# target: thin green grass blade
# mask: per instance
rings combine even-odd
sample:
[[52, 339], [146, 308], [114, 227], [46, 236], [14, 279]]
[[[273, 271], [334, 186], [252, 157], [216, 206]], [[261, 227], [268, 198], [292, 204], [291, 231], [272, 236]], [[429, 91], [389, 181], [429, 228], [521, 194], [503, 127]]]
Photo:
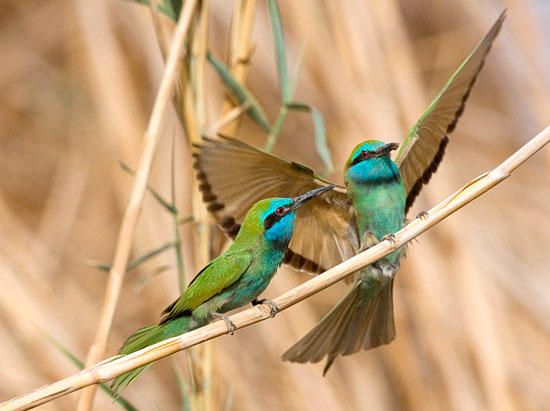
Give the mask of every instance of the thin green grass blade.
[[138, 282], [134, 288], [134, 292], [136, 293], [140, 293], [142, 289], [146, 286], [149, 281], [149, 280], [162, 273], [172, 268], [171, 265], [167, 264], [166, 265], [162, 265], [149, 272], [148, 274], [141, 277], [138, 281]]
[[163, 0], [159, 5], [159, 10], [164, 13], [174, 21], [177, 22], [181, 11], [183, 0]]
[[92, 259], [86, 258], [84, 258], [84, 262], [89, 265], [102, 271], [109, 272], [112, 266], [111, 264], [107, 263], [103, 263]]
[[282, 105], [273, 126], [270, 131], [267, 137], [265, 146], [264, 147], [264, 151], [270, 153], [276, 143], [288, 113], [288, 108], [286, 105]]
[[[48, 336], [49, 341], [66, 357], [80, 370], [84, 369], [84, 363], [75, 356], [66, 348], [59, 342], [52, 337]], [[138, 411], [138, 409], [122, 396], [118, 396], [116, 399], [116, 394], [105, 384], [100, 384], [100, 388], [110, 396], [122, 407], [128, 411]]]
[[[172, 214], [177, 214], [177, 209], [171, 204], [167, 201], [157, 192], [148, 184], [147, 189], [160, 204], [168, 211]], [[121, 160], [119, 158], [118, 162], [121, 168], [129, 174], [135, 178], [136, 173], [134, 170]]]
[[194, 219], [194, 217], [192, 213], [189, 214], [184, 216], [178, 219], [178, 225], [183, 225], [187, 223], [192, 222]]
[[248, 114], [254, 119], [259, 126], [267, 132], [270, 132], [270, 126], [267, 118], [267, 114], [256, 98], [248, 88], [236, 80], [226, 65], [209, 51], [207, 54], [207, 59], [212, 65], [220, 76], [225, 86], [229, 88], [240, 104], [242, 104], [246, 101], [249, 102], [249, 106], [247, 110]]
[[294, 67], [291, 79], [289, 89], [290, 87], [290, 100], [292, 101], [294, 98], [298, 83], [299, 75], [303, 58], [305, 51], [305, 43], [303, 43], [299, 51], [296, 63]]
[[135, 369], [126, 373], [121, 375], [114, 380], [110, 388], [112, 390], [113, 394], [116, 398], [120, 398], [122, 392], [133, 382], [154, 363], [150, 363]]
[[189, 399], [192, 403], [194, 409], [200, 409], [199, 405], [198, 396], [199, 388], [193, 371], [200, 363], [200, 359], [198, 359], [197, 351], [189, 350], [185, 351], [187, 362], [186, 360], [188, 379], [189, 379], [190, 389]]
[[[173, 216], [174, 242], [174, 247], [176, 256], [176, 260], [179, 289], [182, 294], [185, 290], [185, 276], [183, 262], [183, 256], [181, 246], [181, 238], [179, 228], [179, 214], [175, 213]], [[175, 133], [172, 137], [171, 158], [171, 198], [172, 206], [176, 204], [175, 159]]]
[[331, 173], [334, 169], [329, 149], [328, 148], [324, 123], [322, 115], [315, 107], [302, 103], [292, 103], [287, 106], [292, 110], [311, 112], [314, 128], [317, 151], [326, 167], [325, 173], [327, 174]]
[[329, 148], [327, 143], [326, 134], [323, 117], [321, 113], [316, 108], [311, 106], [311, 113], [313, 121], [315, 133], [316, 144], [317, 150], [326, 168], [325, 172], [328, 174], [332, 172], [334, 169]]
[[268, 6], [270, 19], [274, 40], [276, 60], [279, 78], [279, 82], [283, 103], [288, 105], [291, 101], [291, 90], [289, 86], [285, 44], [284, 39], [281, 19], [280, 14], [276, 0], [268, 0]]
[[[214, 68], [220, 76], [223, 82], [232, 92], [241, 105], [247, 100], [250, 104], [247, 111], [249, 114], [264, 131], [269, 132], [270, 128], [266, 113], [258, 101], [248, 88], [238, 82], [233, 76], [225, 64], [215, 57], [212, 53], [207, 52], [207, 60]], [[164, 0], [159, 6], [159, 10], [175, 21], [177, 21], [183, 0]], [[131, 0], [143, 4], [149, 4], [148, 0]]]
[[84, 367], [84, 363], [81, 361], [75, 356], [66, 348], [58, 341], [51, 336], [48, 335], [47, 337], [51, 344], [53, 345], [66, 357], [79, 369], [82, 370]]
[[[168, 242], [160, 247], [152, 250], [145, 254], [131, 261], [127, 266], [127, 271], [137, 267], [151, 258], [175, 246], [176, 242]], [[87, 263], [103, 271], [108, 271], [112, 268], [112, 264], [104, 263], [100, 262], [89, 259], [85, 259], [86, 263]]]
[[[159, 0], [158, 9], [167, 16], [174, 21], [177, 22], [182, 6], [182, 0]], [[131, 0], [137, 3], [148, 5], [150, 0]]]
[[135, 259], [128, 264], [127, 269], [130, 270], [138, 266], [153, 257], [160, 254], [165, 251], [175, 246], [177, 244], [174, 242], [168, 242], [162, 246], [147, 253]]
[[176, 380], [182, 403], [184, 411], [190, 411], [191, 408], [189, 396], [186, 393], [186, 387], [185, 380], [183, 375], [183, 371], [178, 363], [174, 359], [173, 364], [174, 372], [176, 376]]
[[226, 396], [224, 408], [225, 411], [231, 411], [233, 406], [233, 386], [231, 382], [230, 382], [228, 387], [227, 388], [226, 392]]

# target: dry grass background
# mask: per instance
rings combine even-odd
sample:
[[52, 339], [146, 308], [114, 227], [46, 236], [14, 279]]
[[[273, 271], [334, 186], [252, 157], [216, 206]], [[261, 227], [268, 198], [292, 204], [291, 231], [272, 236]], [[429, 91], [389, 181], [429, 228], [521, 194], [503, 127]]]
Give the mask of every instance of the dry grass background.
[[[141, 141], [163, 67], [148, 8], [128, 1], [23, 1], [5, 0], [0, 6], [1, 94], [0, 115], [0, 401], [74, 373], [75, 367], [46, 339], [50, 334], [83, 360], [94, 335], [107, 275], [85, 264], [85, 257], [110, 262], [132, 180], [117, 164], [119, 158], [136, 167]], [[279, 355], [316, 322], [345, 291], [340, 284], [267, 322], [215, 341], [214, 381], [218, 410], [230, 402], [232, 409], [371, 409], [550, 410], [550, 202], [550, 153], [545, 148], [503, 184], [425, 235], [413, 246], [395, 284], [397, 338], [390, 346], [338, 360], [326, 378], [321, 377], [321, 365], [298, 366], [280, 362]], [[336, 170], [340, 170], [354, 144], [369, 138], [402, 142], [406, 133], [457, 66], [483, 36], [505, 5], [509, 16], [475, 87], [464, 115], [453, 135], [443, 164], [414, 207], [413, 214], [431, 205], [474, 177], [497, 164], [546, 125], [550, 117], [549, 6], [545, 1], [325, 1], [313, 0], [294, 2], [279, 0], [291, 68], [305, 43], [305, 51], [296, 99], [310, 102], [323, 112]], [[125, 337], [137, 328], [156, 321], [161, 310], [178, 295], [174, 254], [170, 250], [127, 274], [110, 342], [109, 356], [115, 353]], [[271, 31], [264, 1], [258, 2], [252, 33], [253, 52], [246, 81], [274, 120], [280, 103]], [[179, 120], [172, 109], [166, 120], [151, 180], [152, 186], [169, 198], [171, 137], [176, 135], [178, 205], [184, 215], [192, 209], [192, 171]], [[182, 408], [173, 362], [186, 369], [186, 355], [179, 354], [154, 366], [123, 394], [141, 410]], [[314, 142], [310, 116], [291, 113], [275, 146], [275, 154], [322, 169]], [[136, 257], [172, 239], [172, 217], [148, 195], [140, 220], [132, 255]], [[225, 57], [233, 2], [211, 0], [209, 46], [219, 57]], [[208, 124], [220, 118], [224, 91], [216, 74], [207, 67]], [[306, 278], [283, 267], [264, 295], [272, 298]], [[185, 270], [189, 279], [200, 267], [194, 266], [194, 228], [191, 223], [182, 228]], [[250, 119], [245, 119], [238, 137], [262, 146], [266, 136]], [[46, 405], [43, 409], [74, 409], [76, 393]], [[118, 409], [106, 395], [98, 392], [94, 409]], [[165, 264], [171, 267], [140, 287], [140, 281]]]

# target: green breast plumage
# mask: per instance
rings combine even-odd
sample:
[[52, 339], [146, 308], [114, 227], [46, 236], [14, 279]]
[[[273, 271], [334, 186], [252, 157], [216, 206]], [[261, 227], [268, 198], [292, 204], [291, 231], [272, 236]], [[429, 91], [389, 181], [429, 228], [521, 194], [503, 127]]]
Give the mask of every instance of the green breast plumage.
[[[348, 196], [352, 203], [356, 213], [356, 219], [360, 242], [364, 241], [365, 232], [372, 231], [379, 241], [387, 234], [396, 232], [402, 228], [405, 216], [405, 207], [407, 194], [399, 170], [388, 156], [368, 159], [363, 161], [356, 160], [363, 150], [372, 150], [379, 145], [378, 141], [374, 143], [368, 142], [357, 147], [350, 159], [345, 174], [345, 180], [348, 190]], [[397, 259], [399, 253], [396, 252], [387, 257], [392, 262]]]
[[396, 232], [402, 228], [404, 220], [404, 211], [406, 195], [403, 185], [399, 179], [395, 181], [376, 185], [364, 186], [356, 186], [349, 189], [349, 194], [356, 212], [359, 232], [361, 239], [367, 230], [372, 230], [379, 241], [388, 233]]

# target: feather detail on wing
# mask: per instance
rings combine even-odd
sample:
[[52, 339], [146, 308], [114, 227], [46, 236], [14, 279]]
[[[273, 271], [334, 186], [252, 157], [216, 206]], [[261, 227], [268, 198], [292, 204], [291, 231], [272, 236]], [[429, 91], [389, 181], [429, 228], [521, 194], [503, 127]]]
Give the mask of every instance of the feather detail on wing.
[[217, 294], [240, 278], [250, 265], [252, 261], [251, 253], [246, 252], [235, 252], [231, 253], [226, 253], [216, 258], [198, 273], [181, 296], [163, 311], [164, 316], [159, 323], [163, 324], [180, 316], [188, 314], [194, 309], [202, 303]]
[[[204, 138], [203, 143], [195, 146], [194, 161], [199, 187], [208, 211], [215, 217], [220, 228], [229, 236], [234, 238], [238, 232], [243, 219], [249, 208], [260, 199], [276, 197], [294, 197], [315, 188], [330, 185], [330, 183], [316, 175], [312, 170], [301, 164], [291, 163], [270, 154], [266, 153], [238, 140], [221, 136], [219, 140]], [[297, 213], [294, 234], [290, 243], [284, 262], [299, 270], [311, 273], [319, 273], [355, 255], [358, 246], [357, 231], [351, 205], [346, 196], [345, 188], [339, 186], [302, 206]]]
[[407, 193], [406, 212], [409, 210], [424, 184], [428, 183], [432, 175], [437, 169], [442, 159], [449, 140], [448, 136], [455, 128], [459, 118], [463, 113], [466, 101], [495, 38], [498, 34], [505, 18], [505, 10], [483, 39], [461, 65], [410, 132], [395, 160], [400, 170]]

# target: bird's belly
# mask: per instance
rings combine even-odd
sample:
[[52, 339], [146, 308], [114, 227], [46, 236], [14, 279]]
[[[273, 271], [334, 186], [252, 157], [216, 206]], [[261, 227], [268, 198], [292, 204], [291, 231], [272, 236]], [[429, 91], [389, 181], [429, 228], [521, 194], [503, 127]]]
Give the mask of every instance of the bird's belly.
[[247, 273], [235, 284], [224, 293], [227, 301], [220, 309], [221, 312], [226, 312], [246, 305], [259, 296], [267, 287], [274, 274], [275, 273], [264, 273], [253, 275]]
[[[403, 187], [398, 185], [387, 187], [379, 187], [367, 189], [354, 199], [353, 204], [357, 214], [357, 223], [362, 244], [364, 247], [365, 234], [369, 232], [373, 233], [379, 242], [386, 235], [398, 231], [403, 227], [404, 221], [404, 210], [406, 194]], [[399, 251], [396, 251], [385, 258], [393, 263], [399, 258]]]
[[404, 188], [400, 182], [396, 183], [361, 187], [356, 188], [352, 198], [353, 206], [357, 213], [358, 227], [361, 233], [369, 229], [373, 231], [379, 240], [386, 234], [397, 231], [402, 227], [404, 220], [404, 211], [406, 195]]

